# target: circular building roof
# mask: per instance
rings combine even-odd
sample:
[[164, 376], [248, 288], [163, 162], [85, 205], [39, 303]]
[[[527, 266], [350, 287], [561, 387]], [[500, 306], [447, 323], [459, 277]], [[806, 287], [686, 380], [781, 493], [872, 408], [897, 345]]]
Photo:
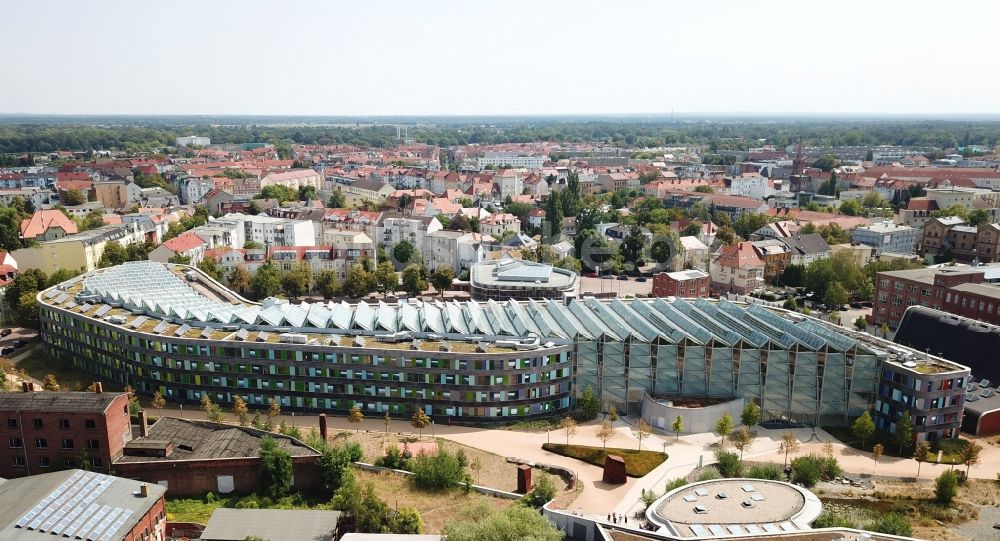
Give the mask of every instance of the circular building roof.
[[680, 537], [763, 534], [808, 530], [821, 511], [821, 502], [812, 492], [785, 482], [738, 478], [713, 480], [685, 485], [666, 494], [651, 505], [647, 511], [647, 518], [653, 523]]

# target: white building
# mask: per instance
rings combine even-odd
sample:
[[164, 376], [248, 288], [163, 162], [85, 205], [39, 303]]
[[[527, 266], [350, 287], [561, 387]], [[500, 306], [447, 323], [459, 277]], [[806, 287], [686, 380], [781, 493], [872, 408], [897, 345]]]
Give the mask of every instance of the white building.
[[506, 166], [515, 168], [536, 169], [541, 169], [543, 165], [548, 159], [546, 156], [532, 155], [524, 155], [511, 151], [503, 152], [487, 152], [482, 156], [477, 158], [477, 168], [481, 171], [492, 165], [494, 167], [498, 168]]
[[451, 267], [457, 275], [468, 269], [474, 264], [485, 260], [485, 252], [482, 245], [483, 235], [476, 233], [469, 233], [458, 231], [439, 230], [426, 235], [422, 251], [425, 265], [432, 270], [442, 266]]
[[260, 185], [261, 189], [271, 185], [279, 185], [291, 188], [296, 190], [301, 187], [312, 187], [319, 191], [322, 188], [323, 176], [319, 173], [311, 169], [299, 169], [268, 174], [261, 179]]
[[771, 187], [767, 178], [755, 173], [746, 173], [731, 179], [730, 191], [730, 195], [734, 195], [752, 198], [762, 200], [776, 191]]
[[505, 231], [512, 231], [518, 234], [521, 230], [521, 221], [513, 214], [499, 212], [491, 215], [480, 220], [480, 232], [497, 238], [501, 237]]
[[394, 214], [383, 214], [380, 218], [376, 228], [376, 234], [372, 241], [381, 246], [389, 253], [396, 244], [404, 240], [410, 242], [417, 251], [423, 250], [425, 243], [425, 235], [443, 229], [442, 224], [434, 217], [409, 216]]
[[201, 136], [190, 135], [188, 136], [177, 137], [175, 140], [176, 146], [209, 146], [211, 143], [210, 138]]
[[264, 215], [249, 215], [238, 213], [230, 213], [221, 217], [221, 221], [233, 221], [239, 223], [243, 231], [243, 242], [251, 241], [263, 245], [296, 246], [310, 246], [315, 244], [315, 222], [304, 220], [292, 220]]
[[[181, 192], [183, 199], [183, 203], [191, 205], [197, 205], [202, 203], [205, 195], [209, 192], [214, 189], [215, 185], [213, 180], [209, 178], [190, 178], [185, 180]], [[139, 192], [141, 198], [141, 188]], [[128, 194], [130, 198], [133, 194]]]

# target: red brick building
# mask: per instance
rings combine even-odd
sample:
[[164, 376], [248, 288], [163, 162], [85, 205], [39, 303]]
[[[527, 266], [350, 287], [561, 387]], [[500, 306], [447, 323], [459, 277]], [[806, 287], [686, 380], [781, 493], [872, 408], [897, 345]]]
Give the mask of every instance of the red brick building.
[[114, 460], [121, 456], [126, 443], [132, 438], [127, 395], [123, 393], [81, 392], [54, 392], [29, 390], [25, 392], [0, 393], [0, 477], [13, 478], [80, 466], [83, 456], [89, 459], [89, 470], [108, 473]]
[[701, 270], [693, 269], [674, 272], [663, 272], [653, 275], [652, 296], [657, 297], [673, 296], [690, 298], [705, 297], [709, 296], [709, 291], [711, 279], [708, 274]]
[[319, 452], [294, 438], [245, 427], [169, 417], [162, 417], [147, 429], [140, 427], [143, 436], [128, 443], [122, 456], [113, 464], [116, 474], [165, 487], [172, 496], [193, 496], [213, 492], [217, 494], [248, 493], [257, 490], [260, 471], [259, 451], [261, 439], [266, 436], [274, 438], [280, 447], [291, 455], [293, 466], [293, 487], [299, 490], [319, 488], [322, 483], [318, 464]]
[[983, 267], [949, 267], [880, 272], [876, 277], [873, 314], [873, 321], [876, 326], [885, 324], [894, 329], [898, 326], [905, 310], [910, 306], [920, 305], [984, 322], [1000, 324], [1000, 286], [984, 282], [985, 271]]
[[106, 474], [69, 469], [0, 482], [0, 539], [89, 539], [105, 541], [151, 541], [165, 539], [165, 518], [164, 488]]

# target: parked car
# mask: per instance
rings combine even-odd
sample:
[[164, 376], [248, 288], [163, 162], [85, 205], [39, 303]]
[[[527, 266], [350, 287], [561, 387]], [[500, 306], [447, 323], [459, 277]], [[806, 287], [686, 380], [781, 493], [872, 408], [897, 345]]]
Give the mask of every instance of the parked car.
[[634, 280], [637, 282], [646, 282], [648, 278], [644, 277], [638, 277]]
[[26, 342], [21, 340], [14, 340], [12, 343], [12, 347], [16, 349], [19, 348], [26, 346]]
[[615, 279], [615, 275], [611, 274], [606, 274], [602, 276], [601, 277], [601, 278], [606, 279]]
[[859, 302], [852, 302], [851, 304], [850, 302], [850, 307], [854, 309], [858, 309], [862, 308], [862, 304]]
[[4, 347], [0, 348], [0, 356], [4, 355], [8, 355], [14, 351], [14, 348], [10, 347]]
[[3, 328], [5, 329], [0, 330], [0, 337], [4, 337], [8, 336], [12, 333], [12, 329], [8, 328]]
[[586, 277], [590, 277], [592, 278], [597, 277], [597, 274], [594, 272], [589, 272], [585, 274]]
[[619, 275], [618, 277], [617, 275], [617, 280], [622, 280], [626, 281], [630, 278], [626, 275]]

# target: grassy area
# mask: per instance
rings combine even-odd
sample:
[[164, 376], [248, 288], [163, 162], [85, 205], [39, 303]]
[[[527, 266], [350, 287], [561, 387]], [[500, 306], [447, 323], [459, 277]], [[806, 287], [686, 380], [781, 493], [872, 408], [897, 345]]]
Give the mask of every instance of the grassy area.
[[486, 428], [497, 428], [505, 430], [536, 433], [558, 429], [561, 419], [554, 417], [550, 418], [522, 421], [497, 426], [492, 424]]
[[624, 459], [627, 475], [634, 477], [643, 477], [667, 459], [667, 455], [661, 452], [654, 451], [617, 448], [602, 448], [587, 446], [546, 443], [541, 447], [545, 450], [602, 467], [608, 454], [620, 456]]
[[[69, 360], [55, 359], [49, 357], [41, 346], [38, 346], [24, 358], [16, 362], [16, 368], [23, 371], [33, 378], [42, 381], [46, 374], [54, 374], [60, 386], [62, 391], [79, 391], [86, 390], [97, 378], [73, 366]], [[120, 383], [103, 381], [104, 390], [119, 391], [124, 388]]]
[[[863, 448], [860, 440], [854, 435], [850, 427], [827, 426], [822, 428], [844, 444], [861, 451], [870, 452], [875, 444], [880, 443], [884, 445], [884, 455], [893, 457], [912, 458], [913, 454], [913, 446], [906, 450], [901, 455], [898, 444], [893, 441], [893, 435], [886, 432], [876, 432], [874, 436], [866, 441]], [[938, 450], [944, 451], [940, 462], [946, 464], [959, 462], [958, 455], [959, 450], [969, 444], [968, 440], [956, 439], [941, 440], [932, 446], [933, 455], [931, 462], [936, 461]]]
[[303, 509], [328, 509], [327, 505], [300, 495], [289, 496], [276, 501], [252, 495], [244, 496], [218, 496], [210, 492], [201, 498], [167, 498], [166, 503], [167, 520], [175, 522], [190, 522], [205, 524], [216, 509], [224, 507], [233, 508]]

